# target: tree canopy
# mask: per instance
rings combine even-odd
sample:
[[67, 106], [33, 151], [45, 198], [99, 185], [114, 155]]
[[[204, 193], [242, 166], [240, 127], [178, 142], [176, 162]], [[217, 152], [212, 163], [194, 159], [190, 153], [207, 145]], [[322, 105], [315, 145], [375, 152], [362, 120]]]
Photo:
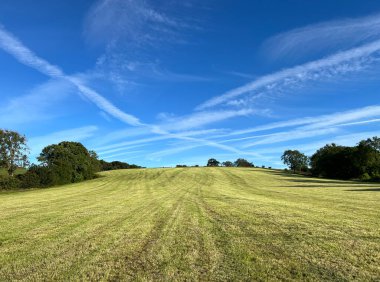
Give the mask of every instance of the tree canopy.
[[250, 162], [245, 159], [241, 158], [238, 158], [234, 163], [235, 166], [238, 167], [254, 167], [253, 163]]
[[235, 165], [230, 161], [226, 161], [221, 164], [225, 167], [232, 167]]
[[15, 171], [18, 167], [26, 167], [28, 164], [28, 148], [26, 142], [26, 137], [14, 131], [0, 129], [0, 166], [5, 168], [10, 176], [14, 176], [13, 175]]
[[64, 141], [58, 144], [49, 145], [43, 149], [40, 155], [37, 159], [41, 162], [43, 166], [49, 168], [49, 172], [51, 176], [50, 181], [52, 185], [61, 184], [72, 183], [93, 178], [95, 173], [99, 171], [99, 164], [85, 147], [81, 143]]
[[302, 153], [297, 150], [286, 150], [281, 157], [283, 161], [293, 172], [300, 171], [308, 166], [308, 157]]
[[358, 145], [353, 147], [341, 146], [334, 144], [328, 144], [318, 150], [311, 158], [311, 170], [314, 175], [331, 178], [344, 179], [361, 178], [365, 180], [370, 179], [375, 179], [380, 178], [380, 161], [379, 138], [375, 137], [374, 138], [361, 141]]
[[207, 165], [209, 167], [215, 167], [219, 166], [220, 162], [213, 158], [212, 158], [208, 160]]

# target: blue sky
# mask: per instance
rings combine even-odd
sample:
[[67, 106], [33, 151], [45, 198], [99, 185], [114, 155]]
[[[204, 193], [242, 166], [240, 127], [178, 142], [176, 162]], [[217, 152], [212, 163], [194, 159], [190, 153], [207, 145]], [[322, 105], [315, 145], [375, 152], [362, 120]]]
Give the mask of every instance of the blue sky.
[[182, 1], [116, 0], [81, 1], [37, 0], [33, 1], [1, 0], [0, 5], [0, 127], [19, 131], [27, 136], [32, 162], [44, 146], [65, 140], [82, 142], [87, 148], [96, 150], [103, 160], [119, 160], [151, 167], [164, 166], [205, 164], [210, 156], [222, 161], [243, 157], [258, 165], [282, 167], [280, 156], [285, 149], [297, 149], [309, 155], [324, 144], [333, 142], [344, 145], [353, 145], [362, 139], [380, 135], [380, 1], [228, 1], [186, 0]]

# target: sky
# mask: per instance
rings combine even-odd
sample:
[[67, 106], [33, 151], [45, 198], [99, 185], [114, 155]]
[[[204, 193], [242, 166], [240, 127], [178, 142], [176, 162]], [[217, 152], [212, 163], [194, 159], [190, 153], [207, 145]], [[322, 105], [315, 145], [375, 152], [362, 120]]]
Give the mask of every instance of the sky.
[[222, 161], [244, 158], [255, 164], [282, 168], [281, 156], [285, 149], [296, 149], [310, 156], [319, 148], [329, 143], [351, 146], [364, 139], [380, 135], [380, 1], [312, 0], [233, 1], [229, 0], [110, 0], [82, 1], [70, 0], [1, 0], [0, 5], [0, 128], [14, 130], [26, 135], [30, 149], [30, 157], [33, 162], [45, 146], [63, 141], [76, 141], [97, 152], [100, 158], [109, 161], [117, 160], [149, 167], [174, 166], [178, 164], [205, 165], [210, 157]]

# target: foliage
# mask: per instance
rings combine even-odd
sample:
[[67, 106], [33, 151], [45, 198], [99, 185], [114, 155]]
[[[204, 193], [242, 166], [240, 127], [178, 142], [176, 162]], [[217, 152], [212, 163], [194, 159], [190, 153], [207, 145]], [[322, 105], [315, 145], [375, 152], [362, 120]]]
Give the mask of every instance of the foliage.
[[286, 150], [281, 157], [281, 158], [286, 165], [294, 172], [304, 170], [308, 165], [308, 157], [302, 153], [297, 150]]
[[241, 158], [237, 159], [234, 163], [234, 166], [239, 167], [254, 167], [254, 164], [250, 162], [245, 159]]
[[220, 162], [213, 158], [209, 159], [207, 163], [207, 167], [218, 167], [220, 163]]
[[28, 148], [26, 144], [26, 137], [14, 131], [0, 129], [0, 166], [6, 168], [9, 175], [12, 176], [18, 167], [26, 167], [28, 164], [28, 158], [27, 156], [28, 152]]
[[374, 138], [361, 141], [358, 145], [353, 147], [341, 146], [334, 144], [329, 144], [318, 150], [311, 158], [312, 173], [317, 176], [340, 179], [348, 179], [357, 178], [367, 180], [372, 179], [376, 179], [380, 172], [380, 151], [377, 143], [379, 139], [375, 136]]
[[[32, 166], [28, 172], [32, 175], [37, 175], [40, 182], [40, 186], [45, 187], [56, 185], [79, 182], [85, 180], [91, 179], [95, 177], [95, 173], [99, 172], [101, 167], [97, 154], [93, 151], [88, 151], [81, 143], [64, 141], [58, 144], [49, 145], [43, 149], [38, 159], [43, 164], [39, 166]], [[29, 176], [31, 179], [35, 179], [36, 177]]]
[[125, 162], [115, 161], [109, 162], [103, 161], [105, 160], [100, 160], [100, 170], [103, 171], [113, 170], [122, 169], [135, 169], [140, 168], [142, 167], [134, 164], [129, 164]]
[[7, 190], [9, 190], [16, 189], [21, 187], [21, 182], [18, 178], [11, 176], [4, 176], [0, 177], [0, 189]]
[[41, 187], [41, 179], [46, 176], [43, 174], [41, 175], [36, 173], [34, 166], [33, 164], [32, 167], [24, 174], [18, 175], [18, 177], [17, 177], [20, 181], [20, 188], [36, 188]]
[[230, 161], [226, 161], [221, 164], [225, 167], [232, 167], [235, 165]]
[[44, 185], [58, 185], [77, 182], [94, 178], [95, 173], [98, 172], [99, 167], [93, 156], [91, 156], [89, 152], [81, 143], [64, 141], [58, 144], [49, 145], [43, 149], [38, 159], [43, 165], [49, 168], [47, 183]]

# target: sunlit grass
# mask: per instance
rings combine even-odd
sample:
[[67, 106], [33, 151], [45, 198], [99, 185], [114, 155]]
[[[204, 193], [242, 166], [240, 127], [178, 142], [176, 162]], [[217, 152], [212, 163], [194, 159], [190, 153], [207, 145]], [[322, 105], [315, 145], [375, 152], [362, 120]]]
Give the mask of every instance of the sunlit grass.
[[376, 280], [380, 278], [380, 185], [374, 185], [290, 176], [273, 170], [226, 168], [182, 168], [178, 169], [159, 169], [125, 170], [102, 173], [103, 177], [91, 181], [54, 188], [17, 192], [0, 192], [0, 280], [169, 280], [285, 280], [289, 279], [306, 280]]

